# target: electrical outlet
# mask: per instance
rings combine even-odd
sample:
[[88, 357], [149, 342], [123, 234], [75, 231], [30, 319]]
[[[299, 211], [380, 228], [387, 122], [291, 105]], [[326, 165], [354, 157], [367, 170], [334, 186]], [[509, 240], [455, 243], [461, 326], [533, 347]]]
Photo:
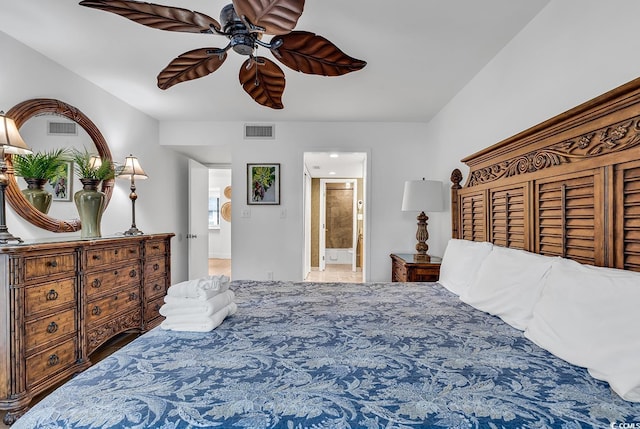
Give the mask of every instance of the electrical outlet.
[[251, 210], [247, 208], [241, 210], [241, 217], [244, 218], [250, 218], [251, 216]]
[[267, 271], [267, 280], [273, 280], [273, 272], [271, 271]]

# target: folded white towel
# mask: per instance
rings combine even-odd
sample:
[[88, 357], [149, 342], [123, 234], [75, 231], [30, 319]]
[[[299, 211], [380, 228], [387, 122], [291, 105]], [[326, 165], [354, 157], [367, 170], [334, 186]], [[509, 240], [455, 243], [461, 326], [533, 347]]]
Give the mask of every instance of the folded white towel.
[[184, 281], [170, 286], [167, 291], [167, 295], [176, 297], [191, 298], [195, 299], [206, 300], [229, 289], [229, 277], [222, 275], [220, 276], [210, 276], [202, 278]]
[[160, 308], [159, 313], [165, 317], [186, 315], [189, 316], [209, 316], [217, 312], [235, 300], [235, 293], [231, 290], [227, 290], [205, 301], [192, 298], [184, 298], [169, 296], [164, 297], [165, 304]]
[[237, 311], [237, 305], [234, 303], [230, 303], [219, 311], [210, 316], [190, 316], [192, 317], [182, 316], [168, 317], [160, 324], [161, 328], [167, 330], [201, 332], [207, 332], [212, 330], [219, 326], [223, 322], [225, 318], [233, 314]]

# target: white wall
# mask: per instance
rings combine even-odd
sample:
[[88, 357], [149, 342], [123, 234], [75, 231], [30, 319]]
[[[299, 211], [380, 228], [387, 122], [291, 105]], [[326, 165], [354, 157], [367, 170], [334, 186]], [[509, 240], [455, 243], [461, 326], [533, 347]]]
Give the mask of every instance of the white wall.
[[[33, 98], [55, 98], [75, 106], [91, 119], [101, 131], [109, 145], [115, 161], [123, 162], [125, 157], [131, 153], [138, 157], [150, 179], [136, 182], [138, 197], [136, 204], [136, 225], [146, 233], [175, 232], [186, 231], [187, 218], [184, 209], [187, 205], [187, 196], [183, 191], [187, 176], [186, 159], [159, 145], [159, 125], [157, 121], [129, 106], [101, 89], [4, 34], [0, 31], [0, 50], [5, 58], [0, 69], [0, 109], [7, 111], [18, 102]], [[103, 237], [126, 231], [131, 226], [131, 203], [128, 197], [130, 183], [126, 180], [117, 180], [110, 204], [104, 214], [101, 227]], [[53, 237], [79, 236], [79, 233], [57, 234], [33, 227], [20, 217], [7, 205], [7, 224], [10, 232], [26, 240]], [[172, 282], [187, 278], [186, 243], [180, 235], [172, 240]], [[55, 204], [74, 204], [71, 202], [59, 202]]]
[[[276, 280], [302, 280], [304, 239], [303, 222], [303, 155], [305, 151], [355, 151], [368, 153], [368, 166], [365, 203], [368, 217], [367, 229], [368, 243], [364, 246], [368, 256], [367, 279], [373, 281], [390, 281], [391, 275], [390, 253], [411, 251], [415, 245], [416, 215], [400, 211], [404, 181], [431, 176], [425, 165], [432, 144], [424, 138], [425, 124], [409, 123], [276, 123], [276, 140], [242, 140], [243, 123], [237, 122], [163, 122], [161, 128], [161, 144], [174, 144], [175, 139], [171, 137], [181, 133], [183, 142], [201, 142], [216, 136], [215, 140], [231, 145], [234, 194], [232, 210], [232, 270], [234, 279], [267, 279], [267, 272], [272, 272]], [[281, 206], [247, 206], [246, 201], [246, 163], [281, 163]], [[250, 218], [240, 217], [243, 209], [250, 209]], [[286, 210], [286, 218], [281, 218], [282, 208]]]
[[[468, 170], [459, 160], [483, 148], [487, 147], [638, 77], [640, 69], [640, 27], [637, 22], [640, 11], [640, 2], [633, 0], [602, 1], [598, 0], [554, 0], [487, 65], [428, 125], [425, 140], [435, 143], [436, 148], [427, 161], [427, 167], [439, 180], [448, 181], [453, 168], [461, 168], [466, 181]], [[430, 228], [431, 236], [430, 245], [435, 254], [441, 254], [450, 235], [450, 213], [439, 219], [439, 224]]]

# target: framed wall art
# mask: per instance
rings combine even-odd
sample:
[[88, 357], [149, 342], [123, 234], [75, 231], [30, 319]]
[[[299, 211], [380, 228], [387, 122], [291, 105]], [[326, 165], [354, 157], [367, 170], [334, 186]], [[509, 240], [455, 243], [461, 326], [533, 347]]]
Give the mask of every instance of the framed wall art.
[[252, 205], [280, 205], [280, 163], [272, 164], [262, 163], [260, 164], [247, 164], [247, 204]]
[[66, 161], [64, 166], [56, 177], [45, 184], [44, 189], [52, 194], [52, 201], [72, 201], [72, 196], [73, 174], [74, 170], [72, 161]]

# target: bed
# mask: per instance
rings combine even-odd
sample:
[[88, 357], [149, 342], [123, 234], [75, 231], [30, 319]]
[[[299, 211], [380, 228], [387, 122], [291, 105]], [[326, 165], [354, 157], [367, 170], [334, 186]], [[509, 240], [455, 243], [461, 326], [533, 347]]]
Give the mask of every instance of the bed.
[[321, 284], [274, 282], [232, 282], [239, 310], [211, 333], [179, 333], [156, 328], [84, 372], [41, 401], [15, 423], [14, 428], [148, 428], [222, 427], [227, 428], [293, 428], [528, 427], [608, 427], [610, 423], [638, 421], [640, 405], [623, 401], [610, 391], [606, 383], [591, 378], [585, 370], [568, 364], [526, 340], [521, 333], [498, 318], [473, 309], [436, 283]]
[[[452, 238], [445, 252], [439, 283], [390, 283], [334, 284], [232, 281], [238, 310], [211, 333], [183, 333], [154, 329], [76, 377], [39, 402], [15, 423], [15, 428], [181, 428], [204, 427], [239, 428], [407, 428], [416, 427], [539, 428], [634, 427], [640, 426], [639, 313], [640, 272], [640, 82], [640, 78], [463, 160], [469, 167], [465, 185], [460, 170], [452, 172]], [[454, 255], [453, 248], [486, 251], [481, 259], [476, 254]]]

